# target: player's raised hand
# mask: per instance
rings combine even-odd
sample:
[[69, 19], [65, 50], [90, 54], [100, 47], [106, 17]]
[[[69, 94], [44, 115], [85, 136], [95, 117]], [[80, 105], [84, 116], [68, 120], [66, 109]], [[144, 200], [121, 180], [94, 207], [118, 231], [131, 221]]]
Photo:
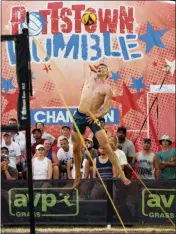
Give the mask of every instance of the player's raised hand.
[[92, 72], [97, 73], [97, 69], [92, 65], [89, 64], [89, 67]]

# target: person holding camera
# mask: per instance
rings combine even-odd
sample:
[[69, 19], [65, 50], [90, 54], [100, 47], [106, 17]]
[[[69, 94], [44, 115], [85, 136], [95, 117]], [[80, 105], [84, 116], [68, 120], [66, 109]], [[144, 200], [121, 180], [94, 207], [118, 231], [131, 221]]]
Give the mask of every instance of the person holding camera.
[[4, 180], [17, 180], [18, 178], [18, 173], [16, 169], [10, 166], [9, 165], [9, 156], [7, 155], [1, 155], [1, 179]]

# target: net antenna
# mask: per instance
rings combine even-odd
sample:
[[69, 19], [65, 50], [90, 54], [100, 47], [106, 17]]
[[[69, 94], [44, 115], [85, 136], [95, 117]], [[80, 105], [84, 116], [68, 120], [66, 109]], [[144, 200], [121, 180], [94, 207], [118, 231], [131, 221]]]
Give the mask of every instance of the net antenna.
[[[28, 186], [29, 200], [28, 207], [30, 215], [30, 233], [35, 234], [35, 227], [34, 206], [34, 202], [33, 185], [32, 174], [31, 151], [31, 135], [30, 104], [30, 96], [32, 96], [32, 89], [31, 68], [30, 61], [29, 38], [29, 27], [23, 29], [21, 34], [9, 35], [1, 35], [1, 42], [8, 41], [14, 41], [15, 45], [16, 65], [16, 69], [17, 81], [19, 90], [17, 110], [18, 121], [18, 125], [1, 125], [1, 132], [7, 132], [5, 131], [12, 132], [22, 130], [26, 131], [26, 151], [27, 159], [28, 181]], [[28, 26], [29, 24], [29, 12], [26, 13], [26, 20]]]

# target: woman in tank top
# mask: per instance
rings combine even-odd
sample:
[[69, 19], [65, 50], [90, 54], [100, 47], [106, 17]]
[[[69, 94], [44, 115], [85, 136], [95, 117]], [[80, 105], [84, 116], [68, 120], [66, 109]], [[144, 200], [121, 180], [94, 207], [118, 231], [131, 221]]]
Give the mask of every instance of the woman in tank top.
[[45, 156], [45, 150], [43, 145], [40, 144], [36, 146], [36, 156], [32, 161], [33, 175], [33, 179], [36, 180], [42, 180], [51, 179], [52, 177], [52, 165], [51, 160], [50, 160], [46, 157]]

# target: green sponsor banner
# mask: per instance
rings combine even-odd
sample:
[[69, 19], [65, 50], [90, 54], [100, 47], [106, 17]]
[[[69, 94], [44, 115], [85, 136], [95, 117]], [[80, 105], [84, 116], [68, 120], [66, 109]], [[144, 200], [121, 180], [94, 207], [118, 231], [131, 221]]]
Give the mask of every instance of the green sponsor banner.
[[[71, 216], [77, 216], [79, 213], [79, 196], [78, 191], [77, 189], [73, 189], [63, 188], [34, 188], [34, 199], [35, 217], [49, 217], [53, 216], [55, 217], [60, 216], [64, 217]], [[20, 217], [25, 217], [29, 216], [28, 208], [29, 200], [28, 189], [26, 188], [13, 188], [8, 191], [9, 201], [9, 214], [13, 216]]]
[[[102, 225], [111, 224], [121, 224], [108, 198], [103, 186], [101, 186], [100, 181], [93, 179], [95, 180], [82, 180], [78, 189], [72, 189], [72, 181], [68, 180], [34, 181], [34, 207], [36, 224], [67, 225], [72, 225], [76, 224], [80, 225], [93, 224]], [[145, 223], [157, 225], [157, 224], [162, 225], [175, 222], [176, 218], [176, 184], [174, 180], [162, 181], [146, 180], [144, 181], [146, 188], [137, 180], [132, 181], [132, 186], [126, 186], [118, 179], [116, 180], [104, 180], [108, 190], [111, 195], [114, 204], [125, 224], [136, 224], [134, 225]], [[24, 225], [29, 224], [29, 197], [27, 185], [27, 181], [3, 181], [1, 189], [2, 223], [4, 225]]]
[[[166, 218], [175, 219], [176, 217], [176, 206], [175, 208], [176, 202], [176, 189], [166, 189], [148, 188], [148, 190], [147, 189], [143, 189], [142, 194], [142, 214], [151, 218], [161, 219]], [[148, 192], [149, 189], [150, 193]]]

